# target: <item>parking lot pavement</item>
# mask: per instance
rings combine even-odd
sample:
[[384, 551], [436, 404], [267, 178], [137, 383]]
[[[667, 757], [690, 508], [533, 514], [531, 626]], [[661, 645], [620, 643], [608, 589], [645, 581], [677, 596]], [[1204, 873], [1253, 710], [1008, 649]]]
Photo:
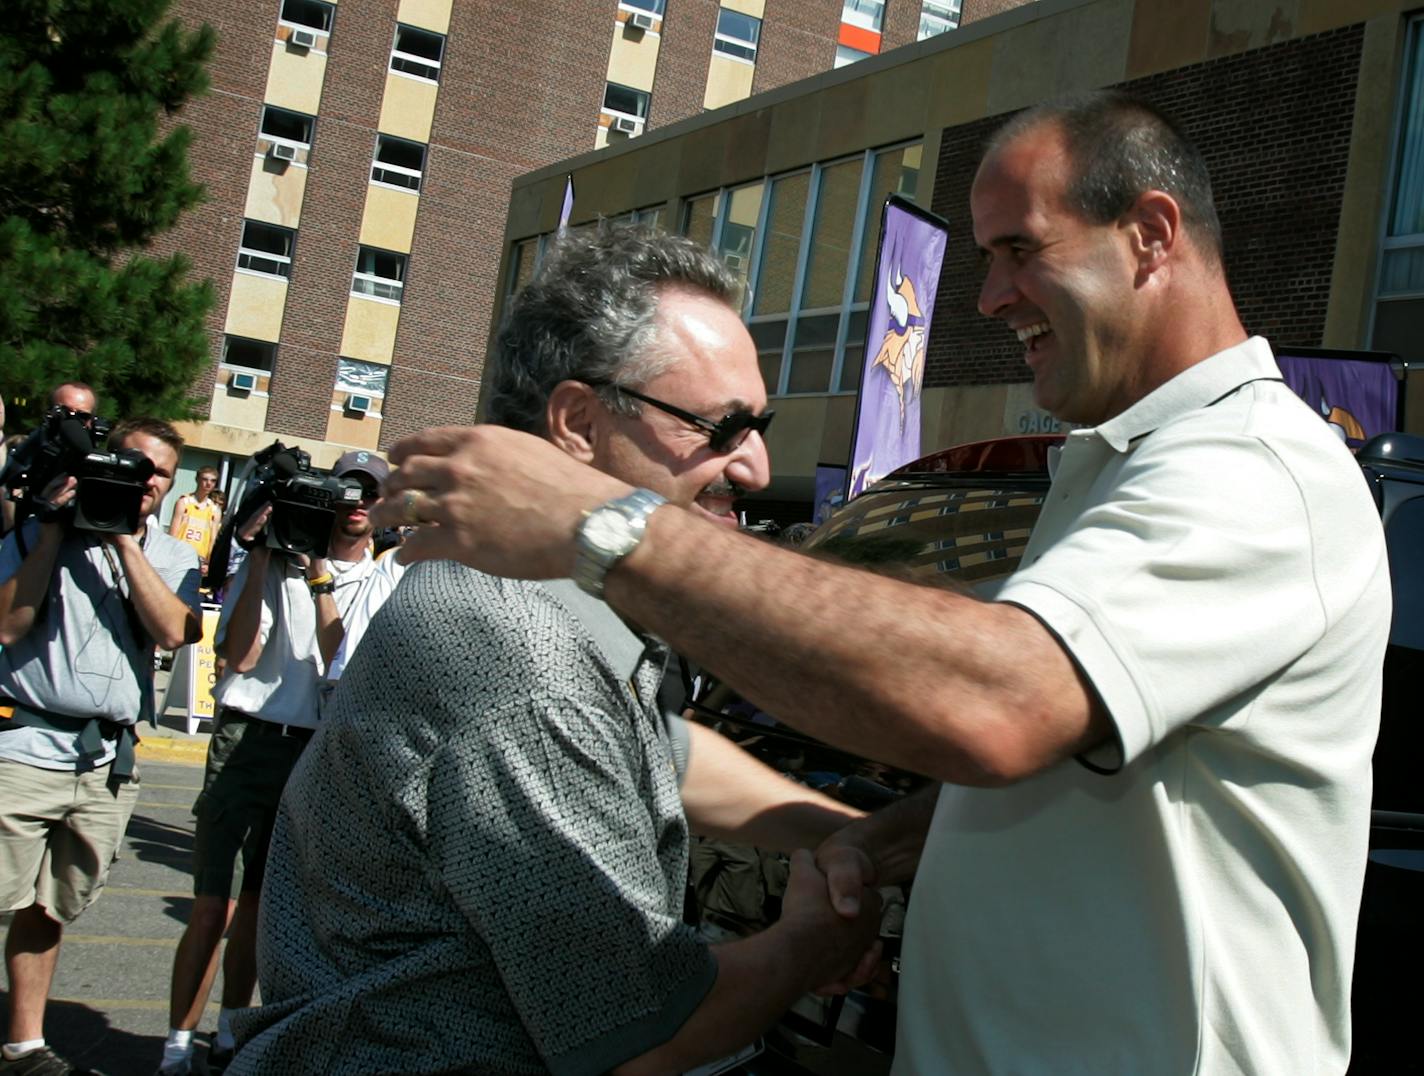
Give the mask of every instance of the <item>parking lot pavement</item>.
[[[141, 793], [120, 854], [102, 897], [66, 930], [44, 1028], [49, 1044], [76, 1064], [95, 1068], [112, 1076], [148, 1076], [156, 1070], [167, 1029], [167, 1003], [173, 955], [192, 903], [190, 866], [194, 826], [190, 808], [201, 786], [206, 735], [187, 738], [147, 735], [140, 747]], [[220, 978], [200, 1031], [202, 1043], [216, 1026]], [[7, 931], [9, 916], [2, 916], [0, 922]], [[172, 738], [171, 745], [153, 742]]]

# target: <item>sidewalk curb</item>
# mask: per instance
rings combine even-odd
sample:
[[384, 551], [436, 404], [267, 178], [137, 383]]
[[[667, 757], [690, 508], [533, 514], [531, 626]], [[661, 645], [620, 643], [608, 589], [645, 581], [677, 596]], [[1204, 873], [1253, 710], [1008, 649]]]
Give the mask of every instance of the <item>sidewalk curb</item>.
[[172, 737], [151, 735], [141, 739], [136, 748], [136, 753], [139, 758], [145, 758], [158, 762], [184, 762], [198, 764], [205, 762], [207, 753], [208, 742], [207, 738], [200, 740], [182, 740]]

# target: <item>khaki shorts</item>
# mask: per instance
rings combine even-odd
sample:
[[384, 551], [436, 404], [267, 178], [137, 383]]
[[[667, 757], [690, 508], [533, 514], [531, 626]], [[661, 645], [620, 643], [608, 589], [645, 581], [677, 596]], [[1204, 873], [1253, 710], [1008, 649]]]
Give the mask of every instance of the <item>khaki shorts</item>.
[[0, 911], [16, 911], [39, 903], [55, 921], [68, 925], [99, 897], [118, 853], [140, 791], [137, 769], [132, 780], [109, 779], [112, 765], [81, 773], [70, 770], [50, 770], [0, 758]]

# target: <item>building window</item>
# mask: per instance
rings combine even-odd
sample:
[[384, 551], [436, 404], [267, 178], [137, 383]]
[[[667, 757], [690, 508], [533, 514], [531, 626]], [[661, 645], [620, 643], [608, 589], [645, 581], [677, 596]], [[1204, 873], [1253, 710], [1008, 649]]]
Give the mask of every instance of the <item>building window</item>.
[[844, 45], [837, 45], [833, 67], [840, 68], [867, 58], [874, 54]]
[[714, 43], [714, 51], [747, 62], [755, 62], [761, 24], [760, 19], [726, 8], [719, 8]]
[[1424, 19], [1414, 18], [1408, 26], [1405, 72], [1400, 91], [1403, 99], [1399, 107], [1390, 202], [1381, 244], [1372, 336], [1372, 347], [1396, 353], [1413, 364], [1424, 356], [1419, 340], [1424, 339]]
[[443, 35], [411, 26], [398, 25], [390, 61], [390, 71], [433, 82], [438, 82], [445, 39]]
[[301, 149], [310, 149], [314, 127], [314, 116], [280, 108], [270, 105], [264, 105], [259, 130], [260, 137], [270, 142], [285, 143]]
[[221, 364], [225, 368], [230, 367], [248, 371], [271, 373], [274, 367], [276, 349], [277, 345], [273, 343], [230, 335], [224, 337], [223, 354]]
[[290, 277], [293, 245], [295, 234], [293, 230], [257, 221], [248, 220], [244, 223], [237, 264], [238, 269], [253, 273], [286, 279]]
[[342, 412], [348, 417], [359, 418], [380, 418], [390, 369], [384, 365], [341, 357], [338, 361], [338, 368], [335, 391], [341, 399], [332, 403], [332, 410]]
[[660, 18], [664, 15], [665, 7], [665, 0], [620, 0], [618, 5], [621, 9], [646, 12], [650, 13]]
[[421, 183], [426, 148], [423, 144], [380, 133], [377, 140], [371, 175], [372, 182], [418, 191]]
[[742, 304], [769, 394], [853, 393], [860, 379], [882, 208], [890, 193], [916, 197], [923, 149], [919, 142], [865, 153], [766, 180], [686, 199], [683, 208], [681, 233], [717, 252], [740, 279]]
[[917, 40], [922, 40], [957, 28], [961, 17], [961, 0], [923, 0]]
[[397, 303], [402, 299], [404, 277], [407, 265], [406, 255], [361, 245], [351, 287], [352, 294]]
[[640, 124], [646, 120], [650, 99], [650, 93], [615, 83], [609, 82], [606, 86], [603, 111], [616, 116], [624, 116], [637, 120]]
[[311, 30], [329, 35], [331, 29], [335, 5], [318, 0], [283, 0], [279, 20], [282, 24], [292, 27]]
[[885, 8], [885, 0], [844, 0], [841, 18], [841, 22], [864, 28], [877, 33], [881, 32]]

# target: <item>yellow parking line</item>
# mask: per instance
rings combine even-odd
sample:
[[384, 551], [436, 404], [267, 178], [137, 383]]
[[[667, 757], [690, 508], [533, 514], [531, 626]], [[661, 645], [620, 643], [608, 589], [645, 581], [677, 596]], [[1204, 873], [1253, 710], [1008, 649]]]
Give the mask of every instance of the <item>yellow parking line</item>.
[[100, 935], [72, 934], [66, 932], [63, 939], [65, 945], [83, 944], [106, 945], [119, 945], [131, 947], [151, 947], [176, 948], [179, 939], [175, 937], [171, 938], [146, 938]]
[[[67, 997], [50, 995], [49, 1003], [65, 1003], [83, 1006], [90, 1009], [160, 1011], [167, 1011], [170, 1003], [166, 1000], [115, 999], [84, 997]], [[219, 1008], [219, 1002], [210, 1002], [205, 1011], [209, 1014], [216, 1014]]]

